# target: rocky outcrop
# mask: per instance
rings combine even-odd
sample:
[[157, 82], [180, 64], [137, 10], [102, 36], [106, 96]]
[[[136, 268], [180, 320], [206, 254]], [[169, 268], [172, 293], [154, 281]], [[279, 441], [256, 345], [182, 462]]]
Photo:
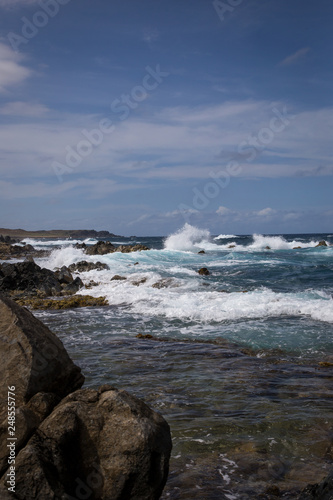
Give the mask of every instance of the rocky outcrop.
[[140, 244], [132, 245], [121, 245], [117, 247], [110, 242], [106, 242], [100, 241], [92, 246], [88, 246], [84, 243], [80, 244], [76, 244], [75, 247], [78, 248], [83, 249], [87, 255], [103, 255], [116, 252], [127, 253], [150, 250], [149, 248], [145, 246]]
[[57, 271], [53, 272], [47, 269], [43, 269], [32, 261], [26, 261], [13, 264], [5, 263], [0, 266], [0, 291], [19, 298], [24, 297], [42, 297], [66, 295], [70, 295], [75, 293], [84, 285], [79, 277], [74, 279], [67, 267], [64, 267]]
[[145, 403], [124, 391], [106, 385], [97, 389], [80, 389], [84, 379], [78, 367], [72, 362], [59, 339], [28, 311], [4, 296], [0, 296], [0, 347], [3, 362], [0, 371], [3, 382], [0, 395], [2, 402], [7, 401], [8, 386], [15, 386], [16, 408], [16, 426], [15, 493], [8, 493], [8, 482], [7, 413], [7, 404], [1, 404], [1, 411], [0, 498], [15, 498], [20, 500], [73, 499], [86, 498], [90, 500], [156, 500], [160, 497], [167, 478], [171, 444], [170, 429], [163, 417], [149, 408]]
[[298, 498], [298, 500], [333, 500], [333, 469], [328, 476], [321, 482], [317, 484], [306, 487]]
[[323, 241], [319, 241], [319, 243], [315, 246], [318, 247], [326, 247], [328, 246], [325, 240], [321, 240]]
[[99, 261], [95, 263], [91, 262], [84, 261], [80, 261], [80, 262], [73, 264], [72, 264], [67, 268], [72, 272], [79, 272], [79, 273], [83, 272], [87, 272], [93, 270], [108, 270], [109, 266], [106, 264], [99, 262]]
[[[22, 246], [20, 245], [14, 245], [7, 242], [2, 242], [0, 239], [0, 260], [8, 260], [14, 258], [22, 259], [28, 256], [35, 257], [43, 257], [49, 254], [49, 252], [44, 250], [37, 250], [32, 246], [28, 244]], [[5, 237], [4, 240], [10, 237]]]

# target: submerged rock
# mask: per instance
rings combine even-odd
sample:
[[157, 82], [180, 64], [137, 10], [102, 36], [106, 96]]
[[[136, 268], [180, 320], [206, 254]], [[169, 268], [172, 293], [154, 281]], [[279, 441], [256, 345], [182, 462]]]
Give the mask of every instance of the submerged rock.
[[202, 269], [198, 270], [198, 274], [201, 275], [207, 276], [211, 274], [210, 273], [208, 269], [206, 268], [200, 268]]
[[333, 500], [333, 469], [328, 476], [324, 480], [317, 484], [307, 486], [296, 500]]

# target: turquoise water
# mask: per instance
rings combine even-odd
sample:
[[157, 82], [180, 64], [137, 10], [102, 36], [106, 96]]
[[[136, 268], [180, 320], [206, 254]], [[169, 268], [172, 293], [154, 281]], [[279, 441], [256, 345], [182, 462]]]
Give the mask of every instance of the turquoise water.
[[[165, 416], [171, 427], [174, 445], [169, 480], [162, 499], [223, 499], [276, 498], [278, 487], [282, 498], [294, 498], [307, 483], [321, 480], [331, 467], [333, 456], [332, 424], [333, 372], [333, 246], [315, 247], [320, 240], [333, 244], [333, 237], [327, 234], [314, 235], [248, 236], [222, 235], [217, 239], [204, 230], [187, 226], [169, 238], [138, 238], [115, 240], [121, 243], [141, 242], [151, 247], [150, 251], [131, 254], [111, 254], [103, 256], [86, 256], [68, 240], [39, 263], [52, 269], [81, 260], [102, 261], [109, 265], [110, 271], [92, 271], [79, 275], [86, 284], [92, 281], [99, 284], [79, 293], [106, 296], [110, 305], [104, 308], [36, 313], [63, 341], [70, 354], [82, 368], [88, 387], [108, 383], [132, 392]], [[197, 272], [202, 267], [209, 268], [210, 276], [200, 276]], [[115, 274], [127, 277], [121, 281], [110, 281]], [[138, 334], [151, 334], [154, 339], [139, 339]], [[40, 246], [50, 246], [52, 242], [41, 242]]]

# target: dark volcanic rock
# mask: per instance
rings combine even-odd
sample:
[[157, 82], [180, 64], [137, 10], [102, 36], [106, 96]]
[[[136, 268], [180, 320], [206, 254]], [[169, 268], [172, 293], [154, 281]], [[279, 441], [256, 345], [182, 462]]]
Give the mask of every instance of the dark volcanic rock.
[[[0, 390], [0, 401], [6, 401], [7, 397], [8, 386], [15, 386], [16, 412], [17, 421], [16, 426], [17, 447], [23, 445], [32, 432], [39, 424], [41, 420], [41, 414], [44, 415], [63, 397], [82, 386], [84, 379], [80, 369], [70, 359], [60, 340], [44, 325], [27, 310], [21, 307], [7, 297], [0, 295], [0, 350], [1, 354], [0, 375], [2, 382]], [[7, 407], [3, 403], [0, 407], [0, 471], [4, 470], [8, 453], [5, 436], [7, 435]], [[33, 396], [37, 397], [33, 403]]]
[[169, 426], [164, 419], [141, 401], [124, 391], [119, 391], [109, 386], [103, 386], [98, 391], [90, 389], [79, 390], [65, 398], [40, 426], [25, 448], [17, 455], [16, 466], [16, 495], [18, 499], [30, 500], [73, 497], [106, 500], [155, 500], [159, 498], [167, 478], [171, 443]]
[[39, 309], [44, 310], [48, 309], [55, 310], [59, 310], [72, 308], [89, 307], [96, 307], [107, 306], [108, 303], [105, 297], [93, 297], [89, 295], [74, 295], [61, 299], [51, 299], [27, 298], [17, 299], [16, 301], [19, 305], [28, 307], [32, 309]]
[[64, 295], [76, 293], [84, 285], [79, 277], [74, 280], [69, 270], [65, 267], [55, 273], [47, 269], [43, 269], [32, 261], [26, 261], [13, 264], [5, 263], [0, 266], [0, 291], [14, 295], [18, 297], [23, 296], [27, 297], [32, 296], [44, 297], [51, 296]]
[[115, 252], [129, 253], [139, 251], [145, 251], [150, 249], [145, 246], [140, 244], [132, 245], [122, 245], [115, 247], [112, 243], [100, 241], [94, 245], [90, 246], [77, 245], [75, 246], [79, 248], [84, 249], [86, 254], [91, 255], [102, 255]]
[[113, 243], [100, 241], [99, 242], [91, 246], [87, 246], [84, 252], [88, 255], [102, 255], [114, 252], [116, 247], [112, 244]]
[[108, 270], [110, 267], [106, 264], [100, 262], [96, 262], [96, 263], [84, 261], [79, 262], [75, 264], [71, 264], [68, 269], [72, 272], [85, 272], [93, 270]]
[[198, 272], [198, 274], [206, 276], [210, 275], [210, 273], [208, 269], [206, 268], [201, 268]]

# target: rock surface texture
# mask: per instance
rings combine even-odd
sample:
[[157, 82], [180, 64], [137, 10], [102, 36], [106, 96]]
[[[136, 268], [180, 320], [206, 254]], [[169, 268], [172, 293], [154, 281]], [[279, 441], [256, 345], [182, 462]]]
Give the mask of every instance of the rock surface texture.
[[[160, 497], [167, 478], [169, 459], [172, 445], [169, 427], [163, 417], [149, 408], [145, 403], [124, 391], [105, 385], [96, 390], [90, 389], [81, 389], [84, 379], [79, 368], [72, 362], [60, 340], [27, 310], [21, 307], [7, 297], [0, 295], [0, 345], [2, 362], [0, 373], [3, 382], [0, 394], [2, 403], [0, 416], [1, 426], [0, 466], [1, 470], [0, 499], [41, 500], [51, 499], [130, 500], [156, 500]], [[7, 408], [7, 386], [15, 386], [16, 408], [16, 431], [15, 492], [8, 492], [8, 487]]]

